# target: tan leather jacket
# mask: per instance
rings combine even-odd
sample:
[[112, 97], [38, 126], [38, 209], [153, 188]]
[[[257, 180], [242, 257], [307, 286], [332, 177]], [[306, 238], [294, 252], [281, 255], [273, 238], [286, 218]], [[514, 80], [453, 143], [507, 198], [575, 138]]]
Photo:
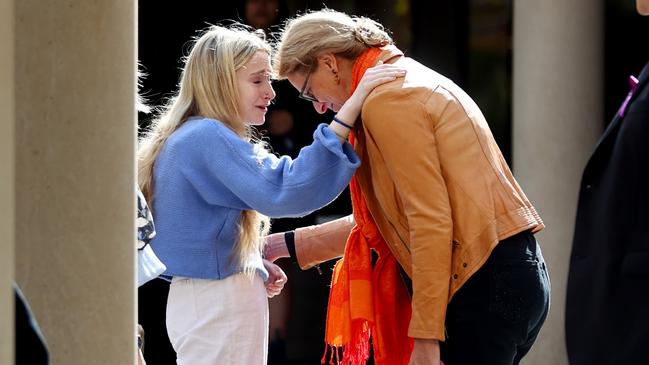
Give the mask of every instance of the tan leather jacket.
[[[356, 174], [368, 206], [382, 234], [398, 261], [411, 278], [413, 283], [412, 316], [409, 328], [409, 337], [445, 340], [444, 322], [447, 304], [467, 279], [483, 265], [498, 242], [521, 231], [530, 230], [535, 233], [544, 227], [541, 219], [514, 178], [499, 149], [479, 108], [468, 95], [450, 80], [409, 58], [404, 57], [398, 49], [391, 47], [385, 49], [380, 59], [385, 63], [397, 63], [408, 69], [405, 77], [378, 87], [369, 95], [363, 106], [356, 148], [362, 162]], [[296, 233], [296, 248], [301, 266], [308, 267], [318, 260], [342, 254], [341, 238], [351, 227], [351, 223], [342, 221], [330, 223], [328, 227]], [[325, 239], [308, 240], [311, 236]]]

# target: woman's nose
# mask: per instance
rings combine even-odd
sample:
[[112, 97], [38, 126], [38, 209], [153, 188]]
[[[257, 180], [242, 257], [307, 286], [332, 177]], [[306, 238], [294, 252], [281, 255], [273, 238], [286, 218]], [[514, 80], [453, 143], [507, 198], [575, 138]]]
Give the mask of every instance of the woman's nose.
[[270, 85], [269, 84], [268, 88], [265, 93], [265, 98], [269, 100], [273, 100], [275, 98], [276, 94], [272, 86]]
[[327, 110], [327, 103], [317, 102], [312, 102], [315, 110], [316, 110], [316, 112], [320, 114], [324, 114]]

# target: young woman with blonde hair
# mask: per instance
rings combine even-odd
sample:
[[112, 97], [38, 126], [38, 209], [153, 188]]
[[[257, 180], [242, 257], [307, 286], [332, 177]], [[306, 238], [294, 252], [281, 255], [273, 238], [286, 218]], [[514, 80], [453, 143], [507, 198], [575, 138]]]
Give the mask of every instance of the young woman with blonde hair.
[[[345, 254], [335, 269], [328, 309], [326, 339], [332, 347], [343, 347], [342, 364], [364, 364], [369, 355], [369, 339], [371, 334], [375, 364], [396, 365], [517, 364], [533, 344], [547, 313], [549, 304], [549, 283], [541, 252], [533, 235], [544, 227], [540, 217], [512, 175], [478, 107], [464, 91], [445, 77], [409, 58], [396, 48], [387, 32], [375, 21], [325, 9], [297, 17], [287, 23], [277, 47], [274, 66], [279, 77], [286, 78], [320, 112], [341, 107], [359, 85], [359, 81], [369, 68], [379, 63], [400, 65], [408, 71], [405, 77], [382, 85], [373, 90], [363, 104], [361, 118], [351, 129], [356, 151], [362, 162], [351, 183], [353, 217], [268, 238], [267, 257], [294, 256], [304, 269], [324, 260]], [[372, 261], [371, 249], [378, 253], [378, 261]]]
[[341, 192], [358, 166], [359, 160], [346, 140], [348, 132], [342, 121], [354, 122], [364, 98], [373, 87], [402, 75], [400, 68], [386, 65], [376, 68], [364, 80], [362, 87], [338, 113], [339, 122], [319, 126], [314, 134], [314, 142], [303, 150], [295, 160], [270, 154], [252, 135], [250, 126], [263, 123], [266, 111], [275, 94], [271, 86], [270, 48], [261, 34], [235, 27], [227, 28], [215, 26], [205, 31], [195, 42], [185, 62], [177, 95], [170, 101], [141, 142], [138, 152], [138, 182], [153, 210], [157, 234], [150, 244], [167, 268], [164, 275], [172, 279], [167, 306], [167, 328], [179, 364], [266, 364], [268, 323], [267, 296], [277, 295], [287, 278], [276, 265], [261, 260], [262, 236], [269, 228], [268, 217], [304, 215], [327, 204]]

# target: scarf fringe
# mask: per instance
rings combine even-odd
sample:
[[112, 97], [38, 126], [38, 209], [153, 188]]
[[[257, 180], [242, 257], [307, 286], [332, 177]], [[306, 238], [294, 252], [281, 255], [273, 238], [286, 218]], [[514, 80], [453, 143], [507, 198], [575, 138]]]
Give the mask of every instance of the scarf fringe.
[[[328, 365], [365, 365], [369, 358], [370, 352], [370, 332], [368, 324], [366, 323], [362, 324], [363, 329], [357, 336], [353, 336], [353, 343], [342, 345], [336, 345], [326, 344], [325, 351], [321, 360], [321, 364], [327, 364], [327, 355], [330, 353]], [[342, 356], [341, 358], [340, 352], [342, 352]]]

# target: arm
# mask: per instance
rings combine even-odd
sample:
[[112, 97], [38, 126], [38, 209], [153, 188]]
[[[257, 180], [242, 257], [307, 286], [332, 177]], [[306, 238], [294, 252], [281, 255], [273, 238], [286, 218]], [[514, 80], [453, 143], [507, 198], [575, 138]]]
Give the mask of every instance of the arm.
[[369, 98], [363, 108], [363, 121], [368, 141], [372, 139], [381, 152], [375, 151], [372, 155], [381, 155], [384, 159], [387, 172], [397, 187], [409, 228], [410, 248], [412, 256], [412, 280], [413, 284], [412, 317], [409, 328], [409, 335], [414, 338], [444, 340], [444, 325], [451, 274], [452, 220], [450, 204], [445, 180], [442, 171], [435, 132], [437, 127], [425, 108], [426, 96], [423, 92], [413, 95], [398, 89], [377, 90], [377, 95]]
[[175, 153], [182, 159], [167, 163], [179, 166], [184, 176], [209, 204], [224, 206], [242, 210], [251, 209], [272, 217], [297, 216], [304, 215], [329, 203], [344, 189], [359, 164], [359, 160], [348, 143], [341, 145], [335, 134], [322, 124], [314, 133], [314, 142], [301, 150], [299, 156], [294, 160], [287, 156], [279, 158], [242, 139], [231, 130], [217, 121], [206, 119], [178, 146], [168, 146], [179, 150]]
[[[353, 173], [360, 163], [351, 146], [345, 142], [350, 129], [334, 121], [329, 127], [319, 126], [314, 135], [314, 142], [301, 150], [299, 156], [294, 160], [286, 156], [279, 158], [250, 144], [219, 122], [206, 123], [198, 133], [194, 133], [192, 140], [185, 143], [187, 147], [199, 152], [190, 158], [189, 164], [183, 164], [187, 177], [208, 202], [243, 209], [253, 209], [271, 217], [302, 216], [322, 207], [332, 201], [348, 183]], [[339, 112], [339, 116], [352, 125], [360, 112], [360, 107], [370, 91], [376, 86], [403, 75], [403, 68], [391, 65], [381, 65], [374, 68], [364, 76], [356, 90]], [[224, 187], [236, 196], [230, 201], [222, 201]]]
[[[354, 224], [353, 216], [350, 215], [324, 224], [300, 228], [295, 231], [295, 250], [297, 257], [295, 258], [302, 269], [305, 270], [318, 264], [343, 255], [347, 239]], [[267, 244], [265, 248], [265, 257], [272, 262], [278, 258], [290, 256], [286, 244], [283, 232], [273, 234], [267, 237]]]

